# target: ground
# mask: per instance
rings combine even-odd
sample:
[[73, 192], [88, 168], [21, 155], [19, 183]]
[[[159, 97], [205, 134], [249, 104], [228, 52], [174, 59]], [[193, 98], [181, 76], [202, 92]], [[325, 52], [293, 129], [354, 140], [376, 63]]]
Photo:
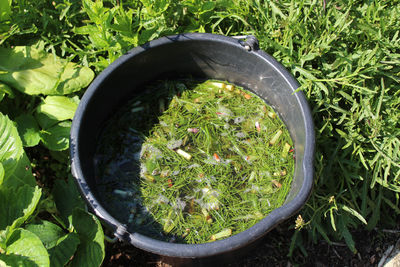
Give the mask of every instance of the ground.
[[[290, 240], [293, 230], [287, 231], [290, 223], [285, 223], [279, 226], [269, 233], [267, 235], [259, 246], [240, 261], [230, 265], [231, 267], [276, 266], [288, 267], [297, 266], [315, 266], [319, 267], [336, 266], [347, 266], [352, 267], [377, 266], [383, 254], [391, 244], [393, 246], [400, 237], [400, 217], [399, 220], [398, 229], [376, 229], [372, 231], [361, 230], [351, 231], [355, 240], [358, 252], [357, 254], [353, 254], [344, 243], [338, 242], [331, 245], [324, 241], [320, 241], [316, 244], [306, 244], [305, 246], [308, 256], [299, 251], [294, 252], [292, 258], [288, 259], [287, 254], [289, 250]], [[103, 266], [145, 266], [164, 267], [171, 266], [160, 261], [158, 256], [142, 251], [128, 244], [119, 242], [112, 244], [107, 244], [107, 253], [104, 261]]]

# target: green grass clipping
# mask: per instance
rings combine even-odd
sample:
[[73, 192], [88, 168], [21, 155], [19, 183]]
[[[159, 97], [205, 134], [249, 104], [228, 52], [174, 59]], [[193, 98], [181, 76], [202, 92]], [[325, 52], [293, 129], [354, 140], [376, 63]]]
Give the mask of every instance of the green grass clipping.
[[106, 124], [100, 137], [95, 158], [98, 195], [108, 211], [127, 226], [131, 230], [163, 241], [194, 244], [209, 242], [225, 238], [248, 229], [272, 211], [283, 204], [290, 187], [294, 171], [294, 147], [287, 128], [272, 108], [267, 105], [263, 100], [247, 90], [226, 82], [211, 80], [204, 81], [179, 80], [175, 81], [162, 81], [146, 88], [113, 116]]

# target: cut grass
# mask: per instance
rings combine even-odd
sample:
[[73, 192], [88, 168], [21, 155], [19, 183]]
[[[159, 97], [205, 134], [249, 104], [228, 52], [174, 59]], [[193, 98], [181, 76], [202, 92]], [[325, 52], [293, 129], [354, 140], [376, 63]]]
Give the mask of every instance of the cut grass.
[[[204, 81], [183, 80], [156, 82], [119, 111], [106, 123], [98, 145], [97, 162], [99, 195], [103, 203], [114, 216], [120, 217], [133, 231], [143, 233], [154, 238], [171, 242], [188, 243], [204, 243], [228, 237], [248, 229], [272, 211], [282, 205], [290, 188], [294, 170], [293, 150], [289, 151], [293, 146], [288, 130], [272, 109], [261, 99], [255, 95], [238, 87], [218, 81]], [[138, 117], [137, 110], [142, 111]]]

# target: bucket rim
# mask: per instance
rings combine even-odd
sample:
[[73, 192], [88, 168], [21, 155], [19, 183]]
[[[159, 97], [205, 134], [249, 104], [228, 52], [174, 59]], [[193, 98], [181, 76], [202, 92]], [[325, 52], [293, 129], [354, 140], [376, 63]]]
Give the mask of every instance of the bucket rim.
[[[208, 243], [196, 244], [185, 244], [171, 243], [154, 239], [141, 234], [128, 232], [127, 227], [109, 214], [97, 199], [87, 184], [83, 173], [78, 149], [80, 145], [79, 136], [81, 127], [80, 123], [85, 114], [86, 106], [97, 89], [107, 77], [121, 65], [147, 50], [177, 42], [198, 41], [211, 41], [244, 48], [240, 40], [234, 38], [221, 35], [206, 33], [187, 33], [162, 37], [132, 49], [117, 59], [98, 75], [85, 92], [78, 106], [71, 127], [70, 140], [71, 171], [81, 194], [86, 202], [96, 215], [113, 231], [115, 236], [139, 248], [149, 252], [169, 257], [192, 258], [208, 257], [236, 250], [263, 237], [268, 232], [280, 223], [293, 215], [302, 208], [311, 193], [313, 182], [313, 165], [315, 145], [315, 139], [314, 126], [310, 109], [304, 93], [300, 91], [293, 94], [298, 100], [305, 123], [305, 142], [302, 167], [304, 175], [304, 180], [297, 195], [293, 199], [274, 210], [264, 218], [248, 229], [225, 239]], [[299, 83], [295, 79], [279, 62], [262, 50], [254, 49], [248, 52], [253, 53], [264, 60], [269, 62], [272, 67], [284, 77], [294, 93], [299, 88]]]

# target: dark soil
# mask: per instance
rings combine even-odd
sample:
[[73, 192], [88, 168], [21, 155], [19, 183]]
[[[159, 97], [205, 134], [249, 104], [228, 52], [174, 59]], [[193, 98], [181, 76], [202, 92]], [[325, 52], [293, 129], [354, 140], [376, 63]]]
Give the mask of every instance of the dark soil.
[[[338, 242], [331, 245], [324, 241], [320, 241], [316, 244], [304, 244], [304, 253], [299, 249], [295, 250], [290, 258], [288, 256], [291, 238], [295, 230], [287, 230], [290, 226], [289, 221], [276, 228], [268, 234], [258, 246], [240, 260], [225, 266], [237, 267], [270, 266], [280, 266], [284, 267], [301, 266], [315, 266], [319, 267], [332, 266], [347, 266], [351, 267], [366, 266], [377, 266], [383, 254], [388, 247], [396, 242], [400, 237], [400, 232], [398, 228], [396, 232], [388, 232], [385, 230], [375, 230], [371, 231], [361, 230], [352, 231], [358, 252], [355, 254], [350, 251], [344, 242]], [[102, 266], [154, 266], [158, 267], [177, 266], [165, 263], [158, 256], [143, 251], [128, 244], [119, 242], [112, 244], [108, 243], [106, 250], [106, 257]], [[400, 228], [400, 222], [397, 227]]]

